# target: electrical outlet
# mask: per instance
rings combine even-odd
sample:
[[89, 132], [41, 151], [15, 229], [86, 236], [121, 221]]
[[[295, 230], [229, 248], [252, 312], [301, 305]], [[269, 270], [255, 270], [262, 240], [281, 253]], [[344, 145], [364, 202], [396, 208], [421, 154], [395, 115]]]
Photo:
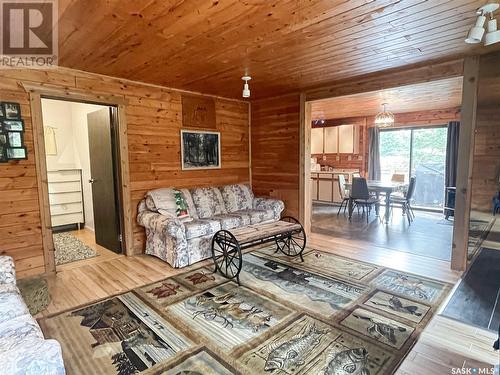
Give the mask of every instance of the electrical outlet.
[[348, 157], [348, 161], [351, 161], [352, 160], [352, 156], [350, 154]]
[[359, 155], [358, 158], [359, 161], [363, 160], [363, 156], [361, 155]]

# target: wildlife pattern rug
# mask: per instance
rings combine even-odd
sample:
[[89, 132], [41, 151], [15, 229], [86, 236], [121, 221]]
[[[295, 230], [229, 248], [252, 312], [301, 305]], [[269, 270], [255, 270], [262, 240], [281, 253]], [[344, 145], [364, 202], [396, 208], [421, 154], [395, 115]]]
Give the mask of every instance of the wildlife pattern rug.
[[373, 375], [393, 373], [412, 347], [419, 335], [451, 288], [450, 284], [306, 248], [303, 261], [276, 253], [271, 247], [244, 254], [240, 286], [213, 272], [211, 267], [202, 267], [73, 311], [42, 319], [40, 323], [46, 337], [61, 342], [67, 374], [80, 374], [92, 368], [96, 373], [126, 375], [141, 372], [148, 374], [269, 374]]

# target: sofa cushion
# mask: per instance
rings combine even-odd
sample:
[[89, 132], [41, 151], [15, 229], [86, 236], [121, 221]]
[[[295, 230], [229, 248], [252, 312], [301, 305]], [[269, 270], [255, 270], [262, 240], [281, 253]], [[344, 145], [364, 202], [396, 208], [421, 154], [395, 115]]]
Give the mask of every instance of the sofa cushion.
[[22, 315], [29, 314], [28, 308], [27, 307], [22, 299], [21, 295], [15, 292], [8, 293], [0, 293], [0, 324], [17, 317]]
[[184, 223], [186, 230], [186, 239], [188, 240], [190, 239], [208, 235], [214, 235], [217, 231], [221, 229], [221, 225], [219, 221], [213, 220], [203, 219], [201, 220], [195, 220], [188, 222]]
[[264, 222], [271, 221], [274, 219], [274, 213], [272, 209], [262, 210], [252, 209], [248, 209], [246, 210], [241, 210], [233, 212], [232, 214], [241, 216], [245, 216], [248, 217], [247, 221], [249, 221], [251, 225]]
[[44, 338], [41, 330], [36, 321], [28, 314], [24, 314], [0, 324], [0, 351], [5, 351], [10, 350], [28, 338], [36, 337], [40, 339]]
[[22, 348], [16, 347], [10, 350], [0, 352], [1, 373], [4, 374], [43, 375], [64, 375], [65, 371], [60, 344], [55, 340], [44, 340], [39, 338], [29, 337], [23, 343]]
[[248, 209], [252, 208], [254, 196], [252, 190], [248, 185], [244, 184], [236, 184], [232, 185], [228, 185], [220, 187], [220, 189], [224, 202], [226, 210], [230, 213], [237, 211]]
[[212, 218], [214, 216], [223, 214], [227, 213], [224, 204], [221, 193], [218, 188], [212, 187], [206, 187], [204, 188], [197, 188], [190, 190], [194, 205], [195, 205], [197, 214], [200, 219]]
[[248, 225], [250, 225], [250, 219], [247, 215], [225, 214], [216, 215], [211, 219], [216, 220], [220, 223], [222, 229], [227, 230], [236, 228]]
[[14, 265], [13, 258], [9, 256], [0, 256], [0, 284], [15, 284], [16, 282], [16, 278], [15, 269]]
[[190, 213], [183, 193], [179, 190], [171, 188], [163, 188], [152, 190], [147, 193], [146, 204], [150, 210], [155, 211], [154, 207], [158, 213], [170, 218], [177, 218], [181, 220], [186, 220], [190, 219]]

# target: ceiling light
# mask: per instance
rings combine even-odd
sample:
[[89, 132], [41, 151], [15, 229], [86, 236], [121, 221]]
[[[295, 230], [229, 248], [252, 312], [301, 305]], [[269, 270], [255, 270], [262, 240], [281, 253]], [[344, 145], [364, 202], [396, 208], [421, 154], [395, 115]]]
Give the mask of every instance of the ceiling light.
[[465, 40], [466, 43], [471, 44], [476, 44], [481, 42], [483, 36], [485, 31], [484, 26], [485, 20], [486, 22], [486, 17], [481, 14], [477, 18], [475, 26], [473, 26], [470, 30], [466, 39]]
[[243, 76], [242, 79], [245, 83], [244, 82], [244, 86], [242, 94], [243, 98], [247, 98], [250, 97], [250, 91], [248, 83], [249, 80], [251, 80], [251, 77], [249, 76]]
[[488, 22], [488, 30], [485, 36], [485, 46], [487, 46], [496, 43], [500, 41], [500, 32], [497, 28], [497, 21], [493, 16], [491, 12], [490, 14], [490, 19]]
[[470, 30], [465, 41], [466, 43], [471, 44], [475, 44], [480, 43], [485, 33], [484, 25], [486, 20], [486, 16], [484, 15], [489, 15], [488, 28], [488, 32], [486, 33], [485, 44], [487, 46], [496, 43], [500, 41], [500, 33], [497, 28], [497, 22], [494, 17], [493, 12], [497, 10], [500, 6], [498, 3], [491, 3], [477, 9], [476, 13], [478, 16], [475, 24]]
[[383, 103], [382, 105], [383, 107], [383, 111], [377, 114], [375, 118], [375, 125], [379, 127], [388, 127], [394, 124], [395, 120], [394, 114], [386, 110], [387, 103]]

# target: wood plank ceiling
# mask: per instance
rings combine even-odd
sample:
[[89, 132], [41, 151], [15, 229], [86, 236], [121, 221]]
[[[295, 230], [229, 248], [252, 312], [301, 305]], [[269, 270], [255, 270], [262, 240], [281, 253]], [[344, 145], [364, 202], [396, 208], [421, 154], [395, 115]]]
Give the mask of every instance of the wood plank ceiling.
[[315, 101], [311, 103], [312, 119], [317, 120], [335, 119], [351, 117], [374, 116], [382, 110], [382, 104], [387, 103], [386, 110], [396, 113], [402, 113], [453, 108], [460, 107], [462, 99], [462, 76], [442, 80], [404, 86], [396, 88], [376, 91], [321, 100]]
[[111, 0], [103, 1], [81, 0], [60, 0], [59, 40], [60, 65], [72, 68], [145, 82], [237, 98], [241, 97], [242, 82], [239, 78], [246, 73], [253, 77], [251, 83], [252, 97], [266, 97], [378, 71], [427, 61], [490, 51], [499, 46], [487, 47], [466, 45], [463, 40], [468, 29], [474, 22], [476, 8], [484, 4], [483, 0], [228, 0], [221, 1], [171, 0]]

